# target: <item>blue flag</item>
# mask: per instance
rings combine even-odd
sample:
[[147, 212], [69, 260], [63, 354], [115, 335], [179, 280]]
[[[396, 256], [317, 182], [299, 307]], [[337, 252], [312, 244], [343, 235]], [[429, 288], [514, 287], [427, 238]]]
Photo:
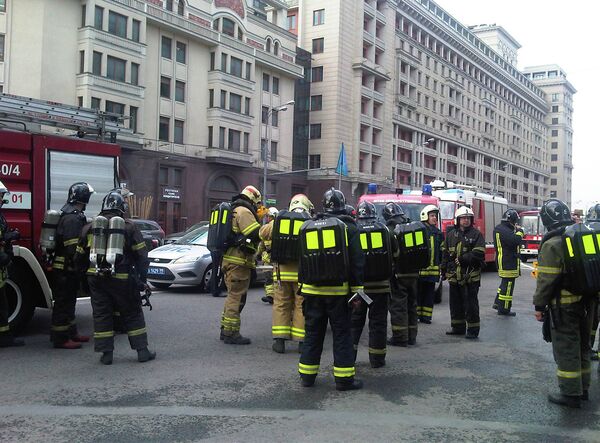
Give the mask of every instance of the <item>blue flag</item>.
[[348, 176], [348, 171], [347, 158], [346, 156], [344, 144], [342, 143], [340, 152], [339, 154], [338, 161], [336, 169], [336, 173], [341, 175]]

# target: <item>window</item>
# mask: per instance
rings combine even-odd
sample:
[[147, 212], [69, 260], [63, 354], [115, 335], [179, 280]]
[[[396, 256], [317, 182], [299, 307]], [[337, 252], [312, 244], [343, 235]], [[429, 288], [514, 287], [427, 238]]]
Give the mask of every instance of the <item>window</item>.
[[271, 123], [273, 127], [278, 127], [278, 111], [274, 110], [273, 109], [271, 119]]
[[83, 107], [83, 96], [78, 96], [77, 99], [78, 105], [79, 107]]
[[167, 185], [168, 183], [168, 168], [166, 167], [160, 167], [159, 170], [159, 184], [163, 185]]
[[136, 42], [140, 42], [140, 35], [141, 23], [139, 20], [133, 19], [132, 22], [132, 40]]
[[559, 107], [558, 105], [554, 105], [553, 107], [552, 105], [552, 111], [550, 112], [559, 112]]
[[552, 178], [550, 181], [550, 184], [556, 186], [557, 184], [557, 179]]
[[240, 150], [240, 142], [241, 132], [235, 130], [229, 129], [228, 138], [228, 149], [232, 151], [239, 152]]
[[268, 92], [270, 89], [270, 77], [268, 74], [264, 74], [263, 72], [263, 83], [262, 90]]
[[323, 53], [324, 49], [324, 38], [318, 38], [312, 40], [312, 53], [314, 54], [318, 54]]
[[184, 9], [185, 5], [184, 0], [179, 0], [178, 5], [177, 13], [181, 16], [184, 16]]
[[276, 41], [274, 44], [274, 50], [273, 52], [275, 56], [279, 55], [279, 50], [280, 46], [279, 42]]
[[268, 117], [269, 111], [268, 107], [264, 106], [262, 108], [262, 118], [261, 120], [262, 124], [268, 124]]
[[183, 182], [183, 169], [174, 168], [172, 169], [173, 175], [173, 180], [172, 184], [175, 186], [182, 186]]
[[176, 61], [179, 63], [185, 64], [186, 62], [186, 44], [178, 41], [176, 43]]
[[210, 126], [208, 128], [208, 147], [211, 148], [213, 147], [213, 128], [214, 127]]
[[220, 103], [220, 107], [225, 110], [226, 106], [227, 92], [223, 90], [221, 90]]
[[231, 58], [230, 65], [230, 74], [241, 78], [242, 76], [242, 72], [243, 64], [242, 60], [232, 56]]
[[551, 94], [551, 101], [554, 102], [558, 102], [559, 100], [559, 95], [558, 93], [555, 93]]
[[111, 113], [119, 114], [123, 115], [125, 112], [125, 105], [123, 104], [110, 101], [107, 100], [105, 103], [105, 111]]
[[228, 56], [226, 53], [222, 53], [221, 56], [221, 69], [223, 72], [227, 72], [227, 60]]
[[240, 113], [242, 112], [241, 105], [242, 101], [242, 97], [238, 94], [230, 93], [229, 99], [229, 110], [235, 112]]
[[173, 0], [166, 0], [166, 8], [167, 10], [172, 12], [173, 10]]
[[551, 136], [555, 137], [558, 136], [558, 130], [553, 129], [552, 131], [551, 129]]
[[551, 145], [551, 149], [558, 149], [558, 142], [552, 142]]
[[179, 120], [175, 120], [174, 127], [174, 142], [178, 144], [183, 144], [184, 142], [184, 121]]
[[311, 124], [310, 127], [310, 139], [320, 139], [321, 137], [321, 124]]
[[287, 16], [287, 30], [296, 30], [297, 24], [297, 16], [295, 15], [289, 15], [291, 16]]
[[94, 27], [97, 29], [102, 30], [103, 26], [103, 20], [104, 8], [97, 6], [95, 6]]
[[[81, 12], [81, 27], [85, 27], [86, 25], [86, 18], [87, 10], [86, 5], [82, 5]], [[0, 0], [0, 12], [4, 12], [5, 10], [5, 0]]]
[[215, 60], [216, 54], [213, 52], [211, 52], [210, 55], [210, 69], [211, 71], [215, 69]]
[[279, 95], [279, 78], [275, 77], [273, 77], [272, 80], [272, 93], [276, 95]]
[[135, 63], [131, 63], [131, 84], [134, 85], [138, 85], [139, 83], [139, 64]]
[[171, 118], [165, 117], [160, 117], [159, 126], [159, 140], [164, 141], [169, 141], [170, 119]]
[[172, 41], [170, 38], [166, 37], [163, 36], [161, 40], [161, 56], [164, 58], [171, 59], [172, 57]]
[[273, 161], [277, 161], [277, 154], [278, 142], [272, 141], [271, 143], [270, 160]]
[[557, 168], [556, 166], [552, 166], [551, 169], [551, 173], [557, 173]]
[[175, 101], [180, 102], [185, 102], [185, 89], [186, 87], [185, 82], [180, 81], [176, 81], [175, 84]]
[[252, 64], [248, 62], [246, 62], [246, 67], [245, 76], [246, 80], [251, 80], [251, 76]]
[[171, 88], [171, 79], [167, 77], [163, 76], [161, 76], [160, 91], [160, 95], [161, 97], [169, 99], [170, 98]]
[[225, 135], [226, 129], [223, 127], [219, 127], [219, 148], [224, 149], [225, 147]]
[[222, 23], [222, 33], [223, 33], [232, 37], [235, 37], [235, 23], [231, 20], [227, 18], [223, 18]]
[[317, 10], [313, 11], [313, 26], [321, 25], [324, 24], [324, 9], [319, 9], [321, 10]]
[[214, 89], [209, 89], [209, 108], [213, 108], [214, 106]]
[[244, 136], [243, 146], [245, 154], [249, 152], [249, 136], [250, 134], [245, 132], [243, 138]]
[[130, 128], [134, 133], [138, 132], [138, 108], [133, 106], [130, 106], [129, 121]]
[[106, 76], [111, 79], [123, 82], [125, 82], [126, 61], [124, 60], [109, 56], [107, 58], [107, 72]]
[[123, 38], [127, 38], [127, 17], [117, 13], [113, 11], [109, 11], [109, 25], [108, 30], [110, 34], [116, 35]]
[[322, 110], [322, 95], [314, 95], [316, 96], [311, 96], [311, 102], [310, 109], [311, 111], [315, 111]]
[[551, 161], [558, 161], [558, 154], [552, 154], [551, 157]]
[[245, 113], [246, 115], [250, 115], [251, 103], [251, 99], [247, 97], [245, 99]]
[[311, 74], [312, 82], [322, 82], [323, 80], [323, 68], [322, 66], [320, 67], [313, 67], [311, 71]]
[[92, 97], [91, 100], [91, 108], [99, 110], [101, 106], [101, 100], [100, 98]]
[[85, 55], [85, 51], [80, 51], [79, 54], [80, 54], [79, 61], [79, 74], [84, 73]]
[[317, 169], [321, 167], [320, 158], [320, 154], [316, 154], [314, 155], [310, 155], [309, 158], [309, 169]]

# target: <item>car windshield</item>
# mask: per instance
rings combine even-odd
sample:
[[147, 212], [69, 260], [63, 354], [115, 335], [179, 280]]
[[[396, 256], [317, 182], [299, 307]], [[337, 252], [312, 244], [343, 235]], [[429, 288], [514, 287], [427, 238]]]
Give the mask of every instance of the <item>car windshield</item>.
[[454, 219], [455, 209], [455, 202], [451, 201], [440, 201], [440, 211], [441, 219], [444, 220], [452, 220]]
[[206, 246], [207, 244], [208, 231], [208, 227], [204, 226], [190, 232], [182, 237], [174, 243], [177, 244], [189, 245]]
[[531, 215], [529, 216], [525, 216], [521, 217], [521, 224], [523, 228], [525, 235], [542, 235], [546, 233], [546, 230], [539, 220], [539, 216]]
[[195, 230], [201, 227], [207, 226], [209, 222], [205, 221], [201, 221], [201, 222], [196, 223], [189, 228], [185, 230], [186, 235], [187, 234], [190, 233]]

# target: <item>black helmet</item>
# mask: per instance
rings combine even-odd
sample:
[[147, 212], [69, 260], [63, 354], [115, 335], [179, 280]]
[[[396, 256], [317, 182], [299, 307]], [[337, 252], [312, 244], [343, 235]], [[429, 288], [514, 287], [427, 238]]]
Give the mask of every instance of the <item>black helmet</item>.
[[504, 213], [501, 219], [501, 221], [507, 221], [514, 225], [518, 223], [520, 219], [518, 212], [515, 209], [509, 208]]
[[402, 208], [398, 203], [392, 202], [388, 202], [385, 206], [383, 210], [383, 218], [387, 221], [397, 216], [405, 217], [405, 214]]
[[95, 191], [88, 183], [84, 182], [77, 182], [72, 185], [69, 189], [67, 203], [81, 203], [87, 205], [91, 196]]
[[565, 225], [568, 225], [572, 223], [571, 213], [569, 207], [562, 201], [553, 198], [544, 202], [540, 210], [540, 215], [543, 225], [550, 231]]
[[356, 217], [357, 213], [356, 214], [356, 210], [352, 205], [346, 204], [345, 206], [345, 210], [346, 214], [352, 217]]
[[358, 218], [361, 219], [369, 219], [376, 218], [377, 216], [376, 208], [374, 204], [368, 201], [362, 201], [358, 206]]
[[332, 187], [332, 188], [326, 191], [323, 198], [323, 208], [326, 213], [339, 214], [345, 213], [346, 209], [346, 201], [343, 193], [340, 191]]
[[120, 212], [121, 216], [125, 214], [126, 208], [124, 199], [120, 192], [116, 191], [110, 191], [104, 198], [102, 202], [102, 206], [101, 210], [102, 212], [107, 211], [116, 211]]
[[600, 203], [598, 203], [593, 206], [589, 208], [586, 218], [586, 222], [600, 222]]

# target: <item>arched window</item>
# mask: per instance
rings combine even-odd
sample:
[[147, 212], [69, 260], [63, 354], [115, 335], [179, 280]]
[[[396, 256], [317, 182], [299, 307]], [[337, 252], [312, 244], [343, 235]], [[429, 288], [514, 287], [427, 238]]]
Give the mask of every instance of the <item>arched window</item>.
[[267, 38], [266, 43], [266, 50], [267, 52], [271, 52], [271, 39], [269, 38]]
[[184, 15], [185, 1], [186, 0], [179, 0], [178, 4], [178, 8], [177, 13], [182, 16]]
[[235, 37], [235, 22], [227, 18], [223, 18], [222, 23], [222, 33], [226, 34], [232, 37]]
[[274, 45], [274, 55], [279, 55], [279, 42], [275, 42]]

